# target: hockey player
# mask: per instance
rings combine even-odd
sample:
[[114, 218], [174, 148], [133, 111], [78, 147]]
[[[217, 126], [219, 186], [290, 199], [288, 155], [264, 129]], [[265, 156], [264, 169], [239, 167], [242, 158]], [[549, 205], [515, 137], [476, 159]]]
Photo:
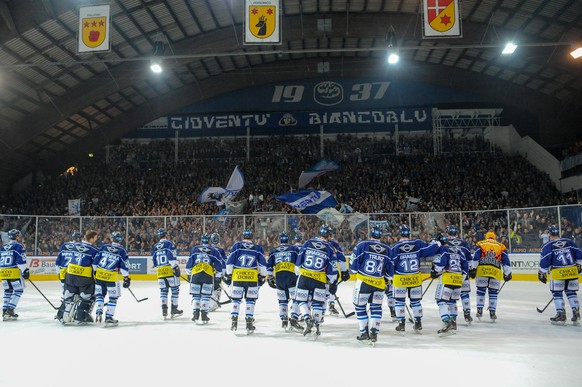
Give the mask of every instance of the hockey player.
[[180, 317], [184, 312], [178, 308], [179, 302], [180, 270], [177, 259], [177, 250], [175, 244], [166, 238], [167, 232], [164, 228], [159, 228], [156, 234], [160, 240], [153, 246], [151, 251], [153, 266], [157, 271], [157, 277], [160, 290], [160, 295], [163, 319], [166, 319], [168, 315], [168, 299], [169, 293], [171, 290], [171, 303], [170, 318]]
[[201, 236], [201, 244], [196, 245], [191, 249], [189, 258], [186, 264], [186, 272], [189, 276], [190, 288], [190, 293], [192, 297], [192, 302], [193, 314], [192, 321], [196, 322], [200, 319], [203, 324], [207, 324], [209, 320], [208, 314], [211, 297], [214, 289], [214, 280], [220, 282], [222, 275], [222, 264], [220, 255], [217, 249], [210, 245], [210, 238], [206, 233]]
[[375, 344], [380, 329], [382, 314], [382, 305], [387, 281], [392, 263], [390, 259], [390, 247], [380, 241], [382, 234], [380, 228], [373, 227], [370, 233], [370, 239], [359, 242], [355, 247], [353, 253], [353, 258], [350, 264], [350, 268], [351, 272], [356, 274], [356, 281], [353, 293], [353, 298], [360, 334], [356, 339], [360, 341], [369, 341]]
[[[299, 314], [299, 309], [297, 303], [291, 301], [295, 298], [296, 290], [297, 276], [295, 271], [296, 267], [295, 264], [297, 260], [299, 249], [297, 246], [289, 244], [289, 236], [282, 231], [279, 235], [279, 245], [270, 251], [267, 263], [267, 282], [271, 288], [276, 289], [279, 308], [279, 314], [283, 328], [287, 329], [289, 324], [294, 328], [301, 331], [304, 329], [298, 322]], [[291, 302], [291, 311], [289, 319], [289, 305]]]
[[[457, 328], [456, 320], [458, 314], [457, 301], [460, 297], [462, 287], [465, 279], [468, 275], [468, 263], [467, 258], [471, 256], [468, 250], [461, 246], [453, 245], [445, 234], [440, 239], [441, 246], [433, 261], [433, 266], [431, 272], [431, 278], [435, 279], [439, 277], [439, 283], [436, 288], [435, 297], [439, 309], [439, 313], [444, 325], [437, 333], [442, 334], [446, 334], [455, 333]], [[450, 235], [448, 231], [446, 235]]]
[[219, 276], [217, 276], [218, 272], [215, 274], [214, 283], [214, 289], [211, 297], [208, 311], [212, 312], [220, 307], [219, 301], [220, 302], [222, 291], [221, 283], [223, 278], [225, 274], [226, 262], [227, 256], [224, 249], [219, 246], [220, 242], [220, 236], [217, 232], [210, 234], [210, 242], [212, 246], [218, 251], [220, 257], [222, 269]]
[[118, 325], [118, 320], [114, 318], [118, 298], [121, 296], [120, 286], [118, 280], [118, 274], [123, 275], [123, 288], [129, 288], [131, 280], [129, 276], [129, 262], [127, 252], [121, 244], [123, 237], [121, 232], [115, 231], [110, 234], [111, 244], [103, 244], [100, 250], [95, 256], [93, 263], [95, 278], [96, 322], [101, 322], [103, 316], [104, 300], [107, 295], [108, 299], [107, 306], [105, 312], [105, 326], [114, 326]]
[[481, 319], [484, 305], [486, 292], [488, 292], [490, 317], [494, 322], [497, 318], [496, 311], [498, 295], [502, 280], [506, 281], [510, 281], [512, 277], [510, 262], [508, 255], [507, 248], [501, 243], [496, 240], [496, 234], [490, 231], [485, 234], [485, 240], [477, 242], [474, 254], [473, 259], [477, 264], [477, 269], [470, 275], [475, 275], [477, 306], [477, 318]]
[[393, 283], [396, 315], [398, 322], [397, 331], [405, 332], [405, 319], [406, 298], [410, 298], [410, 305], [414, 318], [414, 329], [418, 334], [422, 329], [422, 325], [421, 320], [423, 316], [423, 312], [421, 303], [422, 295], [422, 282], [420, 268], [420, 258], [433, 256], [438, 252], [439, 244], [430, 244], [418, 239], [410, 239], [410, 229], [405, 225], [399, 226], [399, 241], [394, 244], [391, 249], [391, 257], [393, 265], [390, 275], [393, 279]]
[[[477, 262], [474, 262], [470, 247], [466, 241], [458, 237], [458, 231], [457, 227], [453, 225], [448, 225], [445, 230], [446, 238], [446, 243], [450, 246], [455, 246], [462, 250], [462, 253], [467, 260], [469, 272], [475, 272], [476, 270]], [[463, 310], [464, 318], [467, 323], [471, 323], [473, 320], [471, 313], [470, 292], [471, 292], [469, 275], [463, 277], [463, 284], [460, 292], [460, 296]]]
[[547, 274], [550, 273], [550, 290], [552, 293], [557, 316], [550, 318], [552, 324], [561, 325], [565, 324], [566, 319], [565, 304], [563, 294], [565, 293], [572, 311], [572, 316], [571, 321], [576, 325], [580, 325], [580, 305], [577, 293], [579, 289], [579, 281], [578, 277], [582, 270], [582, 253], [572, 240], [564, 238], [559, 236], [559, 228], [554, 225], [549, 228], [550, 240], [542, 246], [540, 264], [538, 275], [540, 281], [545, 284], [547, 281]]
[[93, 230], [87, 230], [82, 241], [74, 243], [75, 251], [71, 260], [67, 266], [67, 272], [65, 278], [65, 284], [64, 305], [62, 313], [58, 312], [58, 320], [63, 324], [74, 321], [81, 325], [93, 322], [91, 313], [94, 303], [95, 280], [93, 274], [93, 261], [95, 256], [99, 251], [95, 245], [98, 239], [98, 233]]
[[0, 246], [0, 276], [4, 290], [3, 299], [3, 321], [17, 320], [18, 316], [15, 312], [20, 299], [23, 294], [25, 286], [25, 281], [30, 275], [25, 248], [21, 242], [22, 237], [20, 231], [16, 229], [11, 229], [7, 234], [9, 241], [7, 244]]
[[[316, 335], [320, 334], [319, 326], [321, 322], [323, 314], [324, 304], [326, 300], [326, 284], [335, 284], [337, 281], [337, 271], [335, 250], [328, 242], [331, 235], [330, 228], [326, 225], [321, 225], [318, 236], [311, 238], [305, 242], [300, 250], [296, 265], [299, 272], [296, 294], [294, 301], [297, 303], [305, 321], [304, 335], [311, 333], [315, 325]], [[310, 312], [308, 301], [312, 302], [312, 307]]]
[[256, 301], [259, 295], [259, 288], [264, 284], [266, 277], [266, 261], [263, 247], [253, 242], [253, 232], [248, 229], [244, 229], [242, 237], [242, 241], [235, 242], [231, 249], [227, 259], [225, 283], [231, 286], [232, 307], [231, 318], [231, 330], [236, 331], [237, 329], [241, 303], [244, 298], [245, 302], [245, 317], [247, 333], [251, 333], [255, 330], [254, 321], [254, 313]]
[[[334, 230], [330, 227], [331, 236], [329, 240], [330, 245], [334, 248], [336, 255], [336, 260], [340, 274], [342, 282], [349, 280], [350, 276], [347, 264], [346, 258], [341, 247], [337, 241], [333, 239]], [[326, 292], [327, 309], [329, 310], [330, 314], [336, 316], [340, 314], [335, 307], [335, 297], [337, 290], [337, 283], [335, 284], [328, 284]]]
[[[75, 250], [75, 243], [81, 242], [83, 235], [82, 233], [76, 231], [72, 232], [71, 241], [63, 243], [61, 246], [55, 262], [55, 266], [57, 274], [58, 279], [60, 280], [62, 291], [61, 303], [61, 307], [64, 308], [65, 304], [62, 302], [64, 299], [64, 290], [66, 270], [68, 265], [72, 258]], [[59, 319], [65, 309], [59, 309], [59, 311], [55, 317], [55, 319]]]

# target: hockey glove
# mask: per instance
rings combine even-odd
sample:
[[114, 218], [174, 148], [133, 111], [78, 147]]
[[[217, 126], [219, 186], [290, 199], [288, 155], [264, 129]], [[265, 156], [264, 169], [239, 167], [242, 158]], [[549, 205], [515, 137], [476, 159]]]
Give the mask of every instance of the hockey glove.
[[259, 275], [258, 278], [258, 284], [259, 286], [263, 286], [265, 282], [266, 278], [265, 276], [261, 275]]
[[341, 281], [348, 281], [350, 279], [350, 275], [349, 271], [345, 270], [347, 271], [342, 271], [341, 274]]
[[434, 279], [438, 278], [439, 274], [434, 268], [432, 270], [431, 268], [430, 276], [433, 280]]
[[547, 274], [542, 272], [538, 272], [538, 277], [539, 281], [545, 284], [547, 283]]
[[231, 285], [232, 281], [232, 275], [230, 274], [225, 274], [224, 281], [225, 284], [230, 285]]
[[131, 279], [130, 277], [124, 277], [123, 282], [123, 288], [128, 288], [130, 287]]
[[337, 292], [338, 287], [337, 283], [333, 283], [335, 284], [330, 284], [329, 286], [329, 290], [330, 294], [335, 295]]
[[215, 277], [214, 280], [214, 285], [213, 290], [218, 290], [220, 289], [221, 279], [220, 277]]
[[475, 269], [470, 269], [469, 272], [469, 276], [471, 279], [475, 279], [476, 278], [476, 274], [477, 270]]
[[30, 278], [30, 272], [28, 268], [26, 269], [22, 272], [22, 276], [25, 280]]
[[511, 273], [504, 275], [504, 281], [509, 282], [507, 281], [511, 281], [512, 277], [512, 273]]
[[179, 277], [180, 277], [180, 273], [181, 274], [179, 266], [176, 266], [172, 268], [172, 269], [174, 276]]
[[276, 277], [270, 276], [267, 278], [267, 282], [270, 288], [276, 289], [276, 285], [275, 278]]

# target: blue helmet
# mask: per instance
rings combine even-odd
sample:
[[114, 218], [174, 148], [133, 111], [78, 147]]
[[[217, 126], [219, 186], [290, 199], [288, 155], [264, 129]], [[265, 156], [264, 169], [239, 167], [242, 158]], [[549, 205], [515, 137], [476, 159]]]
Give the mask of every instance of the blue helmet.
[[205, 233], [201, 236], [201, 243], [205, 244], [209, 244], [210, 240], [209, 234]]
[[166, 236], [167, 233], [165, 229], [163, 228], [161, 228], [157, 230], [156, 234], [158, 238], [162, 238]]
[[15, 229], [10, 229], [12, 230], [8, 231], [8, 238], [11, 240], [15, 240], [19, 237], [21, 236], [21, 232], [19, 230]]
[[[448, 241], [447, 236], [444, 234], [439, 232], [439, 233], [436, 234], [435, 239], [437, 240], [442, 244], [446, 244]], [[451, 234], [447, 232], [449, 235], [453, 235]]]
[[332, 231], [330, 227], [327, 225], [323, 224], [320, 228], [319, 232], [320, 236], [325, 237], [329, 237], [332, 235]]
[[559, 230], [558, 226], [554, 225], [552, 225], [551, 227], [550, 225], [549, 231], [550, 235], [555, 236], [559, 236]]
[[399, 235], [403, 237], [409, 237], [410, 235], [410, 230], [407, 225], [401, 224], [399, 228]]
[[116, 231], [111, 233], [111, 239], [113, 242], [120, 243], [123, 241], [123, 236], [121, 233], [121, 232]]
[[77, 231], [72, 233], [71, 237], [73, 241], [81, 241], [83, 234]]
[[457, 235], [458, 233], [458, 229], [453, 225], [449, 225], [451, 226], [447, 226], [445, 230], [446, 234], [451, 235]]
[[285, 232], [281, 232], [279, 235], [279, 239], [280, 243], [288, 243], [289, 239], [289, 237]]
[[254, 236], [252, 231], [249, 229], [245, 229], [242, 235], [243, 239], [253, 239]]
[[382, 231], [377, 227], [373, 227], [370, 231], [370, 235], [372, 238], [379, 239], [382, 237]]
[[219, 242], [220, 244], [220, 236], [219, 234], [215, 232], [210, 235], [210, 240], [212, 244], [217, 245]]
[[301, 241], [301, 237], [300, 237], [299, 233], [295, 233], [294, 238], [293, 236], [293, 241], [295, 242], [299, 242]]

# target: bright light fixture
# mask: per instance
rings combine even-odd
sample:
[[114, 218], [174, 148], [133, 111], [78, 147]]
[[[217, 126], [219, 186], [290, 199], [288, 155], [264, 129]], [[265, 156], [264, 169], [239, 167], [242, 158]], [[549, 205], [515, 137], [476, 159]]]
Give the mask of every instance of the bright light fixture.
[[582, 47], [579, 47], [570, 52], [570, 55], [575, 59], [577, 59], [582, 56]]
[[512, 42], [508, 42], [504, 48], [502, 52], [503, 55], [509, 55], [514, 53], [518, 46], [514, 43]]
[[388, 57], [388, 63], [390, 64], [394, 64], [398, 63], [399, 59], [399, 55], [395, 53], [390, 53]]
[[159, 61], [151, 61], [150, 66], [151, 71], [155, 73], [161, 73], [162, 71], [162, 67]]

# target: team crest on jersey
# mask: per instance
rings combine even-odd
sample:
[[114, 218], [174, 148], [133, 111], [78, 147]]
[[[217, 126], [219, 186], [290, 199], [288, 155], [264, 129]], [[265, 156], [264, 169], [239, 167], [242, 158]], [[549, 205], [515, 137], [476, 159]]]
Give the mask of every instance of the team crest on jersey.
[[209, 248], [205, 247], [202, 247], [198, 250], [204, 253], [207, 253], [211, 251]]
[[83, 252], [83, 253], [88, 251], [89, 249], [86, 247], [82, 245], [77, 245], [76, 247], [78, 252]]
[[407, 253], [413, 250], [414, 249], [414, 245], [412, 244], [405, 244], [401, 246], [400, 245], [399, 249], [404, 252]]
[[287, 247], [285, 246], [280, 246], [276, 248], [276, 251], [280, 252], [282, 251], [286, 251], [287, 249]]
[[369, 246], [374, 252], [379, 253], [384, 253], [386, 250], [386, 248], [378, 244], [373, 244]]
[[109, 251], [111, 253], [117, 253], [119, 251], [118, 248], [117, 248], [113, 246], [107, 246], [107, 251]]
[[554, 244], [553, 242], [553, 246], [557, 248], [562, 248], [566, 247], [567, 243], [565, 240], [557, 240]]
[[243, 245], [242, 246], [246, 249], [251, 249], [255, 246], [254, 245], [253, 243], [249, 243], [245, 242], [241, 244]]
[[322, 250], [325, 246], [322, 242], [314, 241], [311, 243], [314, 248], [318, 249]]
[[71, 243], [67, 243], [66, 245], [65, 243], [65, 248], [68, 250], [74, 250], [75, 246], [75, 245]]
[[164, 244], [163, 242], [159, 242], [155, 245], [155, 249], [160, 250], [164, 248]]

